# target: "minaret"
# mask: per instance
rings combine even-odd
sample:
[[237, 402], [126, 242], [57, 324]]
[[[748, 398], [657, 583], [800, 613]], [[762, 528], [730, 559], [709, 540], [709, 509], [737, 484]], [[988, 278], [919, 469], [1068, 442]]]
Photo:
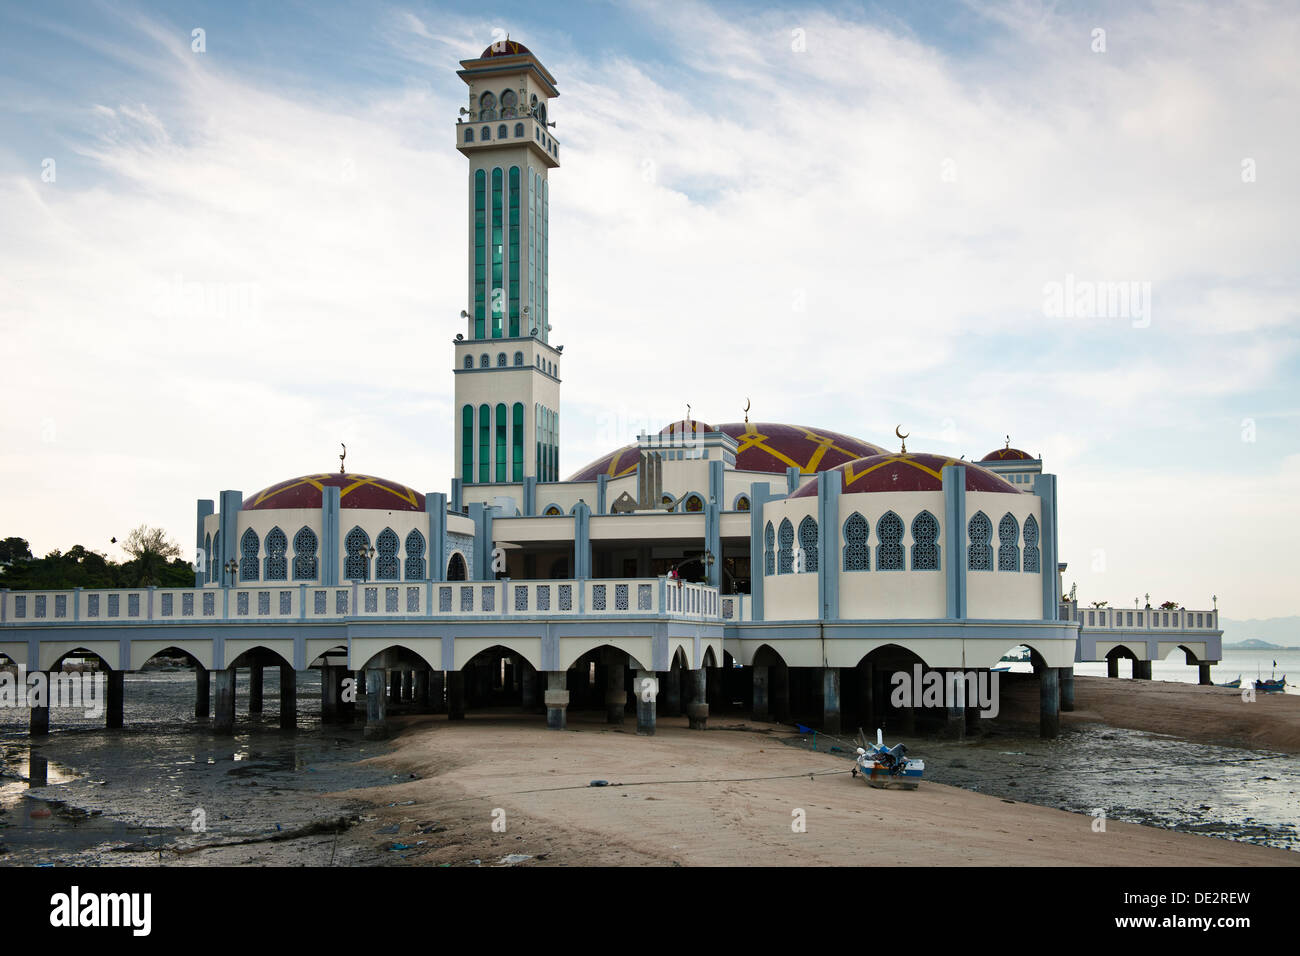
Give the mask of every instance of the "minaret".
[[457, 148], [468, 160], [468, 293], [465, 331], [455, 337], [456, 476], [465, 484], [521, 482], [528, 475], [540, 481], [558, 481], [560, 350], [549, 345], [548, 279], [548, 174], [559, 165], [559, 146], [547, 121], [549, 101], [558, 95], [554, 78], [526, 47], [508, 39], [492, 43], [478, 58], [462, 61], [458, 74], [468, 86], [468, 101], [456, 123]]

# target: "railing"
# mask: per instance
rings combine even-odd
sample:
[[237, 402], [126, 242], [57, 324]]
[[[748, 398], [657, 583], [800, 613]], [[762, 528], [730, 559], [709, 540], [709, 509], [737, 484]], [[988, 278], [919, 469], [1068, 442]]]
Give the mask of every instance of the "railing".
[[751, 621], [751, 603], [747, 594], [735, 593], [720, 596], [721, 617], [724, 621], [735, 622]]
[[382, 581], [349, 583], [335, 586], [264, 583], [256, 586], [167, 589], [24, 591], [0, 591], [0, 627], [43, 625], [116, 625], [144, 623], [190, 624], [228, 622], [324, 621], [363, 618], [508, 618], [512, 616], [662, 616], [719, 619], [721, 613], [717, 588], [655, 578], [523, 581], [511, 580], [446, 582]]
[[1128, 630], [1147, 630], [1158, 633], [1162, 631], [1218, 630], [1217, 610], [1143, 608], [1139, 609], [1081, 607], [1067, 602], [1060, 605], [1061, 620], [1078, 621], [1085, 629]]

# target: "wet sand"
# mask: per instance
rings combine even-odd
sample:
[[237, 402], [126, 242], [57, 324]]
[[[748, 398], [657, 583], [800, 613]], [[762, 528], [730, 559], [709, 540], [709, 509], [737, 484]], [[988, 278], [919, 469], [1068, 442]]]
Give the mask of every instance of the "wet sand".
[[[548, 732], [535, 718], [504, 715], [452, 722], [437, 718], [410, 718], [390, 752], [369, 762], [419, 775], [419, 780], [340, 796], [373, 801], [374, 823], [354, 829], [347, 838], [409, 849], [389, 852], [401, 862], [427, 864], [497, 864], [508, 854], [527, 855], [526, 864], [599, 865], [1067, 865], [1167, 865], [1190, 866], [1300, 865], [1299, 853], [1108, 820], [1104, 832], [1094, 832], [1092, 816], [1042, 807], [926, 781], [915, 792], [876, 790], [851, 777], [843, 756], [787, 746], [788, 728], [739, 720], [711, 720], [707, 733], [689, 731], [683, 718], [661, 720], [655, 737], [637, 737], [631, 723], [612, 728], [594, 714], [571, 717], [569, 732]], [[795, 810], [804, 810], [807, 832], [792, 832]], [[494, 811], [504, 811], [506, 832], [493, 832]], [[592, 780], [608, 780], [611, 786], [589, 787]], [[447, 830], [419, 833], [432, 825]]]

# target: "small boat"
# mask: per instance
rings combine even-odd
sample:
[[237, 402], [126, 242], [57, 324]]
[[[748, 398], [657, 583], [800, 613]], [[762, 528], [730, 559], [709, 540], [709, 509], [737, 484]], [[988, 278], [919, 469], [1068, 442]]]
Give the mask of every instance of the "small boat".
[[1006, 663], [990, 668], [991, 672], [1010, 672], [1010, 664], [1004, 664]]
[[877, 744], [857, 748], [857, 757], [851, 774], [855, 777], [861, 775], [871, 787], [881, 789], [916, 789], [924, 773], [924, 760], [906, 757], [906, 746], [900, 743], [892, 748], [884, 746], [882, 730], [877, 729]]
[[1239, 674], [1238, 678], [1232, 681], [1216, 684], [1216, 686], [1235, 689], [1240, 688], [1241, 682], [1241, 675]]
[[1256, 680], [1254, 685], [1257, 692], [1263, 692], [1267, 693], [1276, 692], [1281, 692], [1285, 691], [1286, 679], [1284, 674], [1280, 679]]

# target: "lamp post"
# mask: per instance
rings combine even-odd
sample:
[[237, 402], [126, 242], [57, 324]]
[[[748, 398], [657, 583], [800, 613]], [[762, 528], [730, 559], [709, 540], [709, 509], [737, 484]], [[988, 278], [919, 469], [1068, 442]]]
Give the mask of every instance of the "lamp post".
[[376, 551], [372, 544], [364, 547], [360, 550], [359, 555], [366, 559], [365, 567], [365, 571], [361, 577], [354, 577], [352, 581], [365, 581], [369, 579], [370, 562], [374, 559]]
[[239, 568], [238, 560], [231, 558], [224, 566], [224, 572], [230, 576], [230, 586], [234, 587], [235, 579], [235, 575]]

